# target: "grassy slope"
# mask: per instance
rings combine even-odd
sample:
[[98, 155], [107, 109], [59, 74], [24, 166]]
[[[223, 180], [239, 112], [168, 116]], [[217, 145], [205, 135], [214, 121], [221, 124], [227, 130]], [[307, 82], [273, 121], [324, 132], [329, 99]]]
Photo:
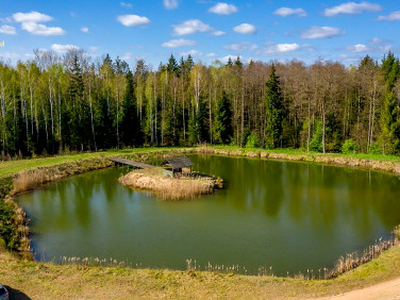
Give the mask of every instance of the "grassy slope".
[[[64, 266], [24, 261], [16, 258], [0, 249], [0, 279], [1, 283], [10, 287], [12, 293], [23, 293], [33, 298], [103, 298], [110, 297], [114, 298], [145, 297], [151, 296], [155, 297], [202, 298], [267, 298], [306, 297], [336, 294], [356, 288], [369, 285], [400, 276], [400, 247], [396, 246], [376, 259], [336, 279], [327, 281], [308, 281], [293, 279], [233, 275], [204, 272], [189, 272], [162, 270], [136, 270], [120, 268], [91, 267], [77, 266]], [[8, 175], [29, 168], [52, 165], [103, 155], [108, 156], [131, 153], [131, 149], [126, 151], [109, 151], [100, 153], [92, 153], [7, 162], [0, 163], [0, 176]], [[351, 155], [356, 158], [400, 162], [400, 158], [396, 157], [357, 155]], [[135, 152], [146, 152], [156, 150], [170, 150], [170, 148], [156, 149], [136, 149]], [[295, 150], [279, 151], [292, 154], [306, 155], [306, 153]], [[221, 149], [237, 150], [233, 147], [215, 147]]]
[[400, 162], [400, 156], [389, 156], [385, 155], [367, 154], [362, 153], [358, 154], [353, 154], [331, 153], [327, 153], [325, 154], [317, 152], [307, 152], [301, 149], [289, 149], [291, 148], [280, 149], [268, 150], [256, 148], [239, 148], [236, 146], [212, 146], [212, 148], [226, 150], [232, 150], [253, 151], [265, 151], [273, 153], [281, 153], [297, 155], [316, 156], [342, 157], [347, 158], [363, 159], [381, 161]]
[[0, 176], [11, 174], [24, 170], [37, 167], [49, 166], [64, 163], [75, 161], [82, 159], [86, 159], [95, 158], [101, 156], [111, 157], [112, 156], [128, 154], [133, 152], [137, 153], [144, 152], [150, 152], [155, 151], [177, 149], [175, 148], [140, 148], [132, 150], [113, 150], [101, 152], [93, 153], [83, 153], [50, 157], [29, 159], [23, 160], [8, 161], [4, 162], [0, 162]]
[[116, 299], [165, 297], [170, 298], [201, 298], [205, 299], [238, 298], [268, 298], [273, 299], [294, 297], [298, 298], [323, 296], [341, 293], [357, 288], [368, 286], [382, 281], [400, 276], [400, 247], [396, 246], [383, 254], [378, 258], [334, 280], [308, 281], [296, 279], [235, 275], [206, 272], [134, 269], [111, 267], [64, 265], [45, 264], [18, 260], [7, 253], [0, 253], [0, 278], [3, 284], [11, 288], [12, 293], [20, 292], [34, 299], [67, 298], [100, 299], [111, 298]]

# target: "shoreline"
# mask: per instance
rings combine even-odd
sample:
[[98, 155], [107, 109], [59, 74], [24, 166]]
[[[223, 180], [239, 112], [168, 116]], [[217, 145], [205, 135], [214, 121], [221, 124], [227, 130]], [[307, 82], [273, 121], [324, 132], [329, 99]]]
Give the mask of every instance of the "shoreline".
[[[14, 200], [14, 196], [20, 193], [33, 189], [46, 183], [89, 171], [108, 167], [112, 165], [107, 158], [117, 155], [113, 153], [109, 155], [105, 154], [99, 154], [95, 158], [81, 159], [74, 161], [28, 169], [1, 177], [0, 181], [6, 183], [1, 185], [0, 196], [1, 204], [8, 206], [14, 213], [14, 217], [20, 221], [15, 231], [18, 232], [20, 243], [16, 249], [10, 249], [20, 257], [16, 260], [33, 260], [31, 249], [26, 246], [27, 243], [29, 247], [29, 232], [28, 221], [25, 213]], [[209, 147], [200, 147], [196, 148], [158, 149], [155, 150], [135, 152], [135, 151], [120, 153], [125, 157], [138, 159], [145, 161], [164, 158], [171, 155], [192, 154], [202, 153], [209, 154], [233, 156], [266, 159], [285, 161], [295, 161], [349, 167], [388, 172], [396, 175], [400, 175], [400, 162], [394, 161], [383, 161], [345, 156], [296, 153], [285, 153], [273, 152], [266, 150], [256, 150]], [[347, 274], [350, 274], [370, 263], [363, 262], [361, 265], [341, 273], [336, 274], [341, 278]], [[383, 254], [392, 252], [399, 247], [396, 245], [385, 250], [376, 257], [372, 259], [372, 263]], [[34, 262], [34, 264], [42, 265], [44, 263], [38, 262]], [[203, 274], [206, 271], [195, 271]], [[31, 182], [26, 183], [27, 177]], [[22, 183], [17, 181], [23, 178]], [[330, 279], [327, 281], [333, 281], [336, 279]], [[172, 272], [183, 272], [181, 271], [169, 271]], [[295, 280], [305, 280], [303, 279], [292, 279]], [[276, 277], [284, 279], [286, 277]], [[18, 189], [15, 185], [19, 185]], [[0, 252], [8, 250], [0, 250]]]

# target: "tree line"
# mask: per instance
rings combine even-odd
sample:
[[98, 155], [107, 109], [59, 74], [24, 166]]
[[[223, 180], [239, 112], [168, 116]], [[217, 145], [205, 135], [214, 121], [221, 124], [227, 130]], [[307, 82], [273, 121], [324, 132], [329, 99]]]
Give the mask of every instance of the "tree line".
[[309, 66], [299, 61], [268, 63], [254, 61], [244, 64], [238, 58], [223, 64], [218, 61], [208, 66], [194, 62], [191, 56], [177, 60], [172, 54], [166, 63], [161, 63], [157, 70], [150, 69], [144, 60], [139, 60], [133, 69], [124, 61], [118, 58], [114, 60], [108, 55], [93, 62], [86, 53], [80, 50], [72, 50], [60, 58], [54, 52], [36, 50], [34, 59], [12, 65], [0, 61], [0, 148], [2, 161], [17, 156], [24, 157], [33, 155], [63, 153], [70, 151], [96, 151], [103, 149], [148, 146], [192, 145], [202, 143], [236, 145], [240, 147], [291, 148], [302, 148], [308, 151], [329, 152], [361, 152], [387, 155], [400, 153], [400, 86], [399, 82], [400, 66], [399, 59], [390, 52], [378, 62], [367, 56], [356, 66], [345, 67], [342, 63], [318, 61]]

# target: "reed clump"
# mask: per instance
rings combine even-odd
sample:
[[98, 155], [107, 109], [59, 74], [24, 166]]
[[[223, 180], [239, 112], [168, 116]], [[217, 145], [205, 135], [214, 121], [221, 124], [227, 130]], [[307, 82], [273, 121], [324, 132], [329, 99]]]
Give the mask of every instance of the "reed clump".
[[201, 195], [205, 195], [213, 193], [215, 189], [219, 189], [223, 187], [223, 179], [210, 176], [206, 176], [198, 174], [185, 175], [174, 178], [162, 177], [162, 168], [153, 168], [151, 169], [135, 170], [119, 178], [119, 182], [124, 185], [133, 188], [150, 191], [164, 200], [169, 200], [192, 199]]
[[325, 274], [325, 279], [330, 279], [335, 278], [342, 274], [346, 272], [354, 269], [361, 265], [366, 263], [379, 256], [383, 252], [389, 249], [394, 246], [399, 245], [400, 239], [400, 225], [393, 230], [394, 237], [388, 240], [384, 240], [381, 238], [372, 245], [367, 248], [360, 254], [356, 252], [350, 253], [345, 256], [340, 257], [332, 270]]
[[12, 193], [15, 194], [31, 190], [40, 186], [46, 183], [55, 181], [59, 179], [93, 170], [105, 168], [111, 166], [112, 164], [108, 159], [104, 157], [94, 159], [80, 160], [47, 167], [41, 167], [25, 170], [18, 173], [14, 176]]

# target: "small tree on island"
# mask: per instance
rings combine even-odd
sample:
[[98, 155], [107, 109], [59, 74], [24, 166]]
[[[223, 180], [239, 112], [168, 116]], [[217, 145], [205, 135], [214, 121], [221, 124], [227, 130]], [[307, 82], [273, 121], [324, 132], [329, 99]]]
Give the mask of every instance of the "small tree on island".
[[218, 100], [215, 118], [214, 135], [216, 143], [228, 144], [230, 143], [233, 135], [232, 116], [231, 105], [229, 100], [224, 90], [221, 98], [219, 102]]
[[265, 95], [266, 111], [266, 129], [265, 140], [266, 148], [277, 148], [281, 142], [282, 136], [283, 105], [283, 96], [280, 87], [279, 77], [275, 74], [275, 67], [273, 64], [271, 68], [271, 73], [267, 82], [266, 83], [266, 91]]

